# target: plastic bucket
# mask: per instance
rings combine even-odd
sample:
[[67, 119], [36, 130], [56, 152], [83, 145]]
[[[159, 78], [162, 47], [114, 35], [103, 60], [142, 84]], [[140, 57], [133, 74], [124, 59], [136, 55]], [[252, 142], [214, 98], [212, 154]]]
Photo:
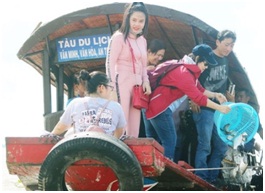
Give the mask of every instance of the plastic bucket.
[[239, 103], [225, 102], [227, 103], [223, 103], [223, 105], [228, 105], [231, 109], [230, 113], [224, 114], [218, 111], [215, 111], [214, 117], [214, 121], [217, 128], [218, 133], [221, 139], [227, 144], [231, 146], [233, 146], [234, 139], [245, 132], [247, 135], [245, 143], [249, 142], [254, 136], [256, 133], [258, 129], [259, 125], [259, 119], [257, 113], [254, 108], [247, 104], [243, 103]]

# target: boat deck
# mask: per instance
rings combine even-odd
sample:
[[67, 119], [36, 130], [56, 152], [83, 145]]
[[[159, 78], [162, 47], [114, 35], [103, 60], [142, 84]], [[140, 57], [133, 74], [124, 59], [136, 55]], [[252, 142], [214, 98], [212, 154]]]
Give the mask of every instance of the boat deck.
[[[143, 172], [143, 176], [149, 178], [158, 182], [154, 189], [157, 190], [218, 190], [218, 189], [200, 178], [186, 169], [191, 169], [192, 167], [183, 161], [179, 161], [178, 164], [175, 163], [163, 156], [163, 147], [153, 139], [145, 138], [136, 138], [123, 140], [135, 154], [141, 166]], [[38, 184], [38, 178], [40, 167], [51, 149], [58, 142], [51, 138], [31, 137], [6, 137], [6, 154], [7, 166], [10, 174], [17, 175], [27, 190], [37, 190]], [[106, 173], [106, 179], [102, 178], [99, 186], [97, 183], [97, 190], [106, 190], [107, 186], [112, 182], [115, 181], [115, 176], [111, 169], [98, 161], [94, 160], [80, 160], [72, 165], [67, 171], [71, 175], [67, 177], [70, 184], [78, 190], [78, 186], [73, 185], [80, 183], [71, 177], [77, 174], [82, 176], [82, 172], [88, 171], [95, 174], [99, 171], [102, 173]], [[91, 187], [96, 185], [92, 183], [95, 182], [96, 176], [91, 175], [85, 179], [92, 182], [90, 183]], [[98, 171], [96, 172], [91, 172], [92, 171]]]

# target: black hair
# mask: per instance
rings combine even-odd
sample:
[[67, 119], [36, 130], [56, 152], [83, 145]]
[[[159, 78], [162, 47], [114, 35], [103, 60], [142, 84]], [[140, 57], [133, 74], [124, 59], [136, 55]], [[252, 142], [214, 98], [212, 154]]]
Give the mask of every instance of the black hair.
[[188, 56], [197, 64], [201, 62], [202, 62], [206, 61], [204, 57], [198, 56], [200, 55], [197, 56], [192, 53], [188, 54]]
[[78, 85], [79, 83], [79, 75], [77, 75], [75, 74], [73, 78], [73, 83], [74, 85]]
[[144, 13], [146, 18], [145, 20], [145, 24], [142, 33], [138, 34], [137, 33], [137, 37], [141, 36], [142, 35], [146, 36], [148, 32], [148, 22], [149, 24], [148, 12], [143, 2], [134, 2], [128, 5], [124, 12], [122, 25], [121, 26], [119, 30], [120, 32], [124, 34], [124, 40], [125, 42], [129, 34], [130, 26], [130, 18], [133, 13], [138, 11]]
[[153, 39], [148, 45], [147, 49], [151, 51], [152, 53], [156, 54], [158, 51], [163, 49], [166, 50], [166, 48], [165, 43], [161, 40], [157, 39]]
[[248, 89], [244, 88], [239, 88], [241, 89], [237, 89], [236, 92], [236, 93], [241, 92], [245, 92], [246, 96], [251, 97], [252, 97], [252, 94]]
[[204, 57], [198, 56], [196, 56], [195, 59], [195, 63], [198, 64], [198, 63], [206, 61]]
[[86, 82], [87, 77], [89, 73], [89, 72], [83, 69], [83, 71], [82, 69], [79, 73], [78, 80], [79, 84], [82, 83], [80, 84], [85, 84]]
[[104, 72], [98, 71], [94, 71], [90, 73], [85, 75], [84, 73], [84, 75], [87, 82], [87, 89], [89, 93], [95, 93], [97, 91], [97, 87], [101, 85], [107, 85], [109, 82], [109, 80], [107, 76]]
[[220, 42], [224, 40], [224, 39], [231, 38], [233, 41], [234, 43], [236, 40], [236, 34], [233, 32], [229, 30], [222, 30], [224, 31], [220, 31], [217, 35], [217, 40], [221, 41]]
[[80, 83], [84, 84], [86, 80], [87, 74], [89, 74], [89, 72], [83, 69], [84, 70], [82, 70], [77, 74], [74, 75], [73, 80], [74, 85], [79, 85]]

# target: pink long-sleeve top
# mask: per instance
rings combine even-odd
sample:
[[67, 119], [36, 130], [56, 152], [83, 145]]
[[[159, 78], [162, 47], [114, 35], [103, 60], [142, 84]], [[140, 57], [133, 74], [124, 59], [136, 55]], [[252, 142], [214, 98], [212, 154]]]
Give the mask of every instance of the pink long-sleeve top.
[[[133, 52], [135, 59], [135, 64], [136, 74], [140, 75], [142, 78], [142, 82], [146, 81], [150, 81], [148, 79], [147, 71], [146, 66], [147, 68], [147, 44], [146, 39], [142, 36], [139, 37], [135, 39], [128, 36], [127, 40], [125, 41], [124, 40], [124, 35], [120, 32], [118, 31], [113, 34], [109, 43], [108, 51], [108, 55], [106, 61], [106, 72], [112, 83], [116, 82], [115, 81], [115, 75], [120, 73], [121, 71], [126, 72], [129, 74], [133, 74], [133, 68], [132, 55], [130, 49], [129, 43], [127, 41], [129, 41], [133, 50]], [[113, 86], [115, 86], [114, 83]]]

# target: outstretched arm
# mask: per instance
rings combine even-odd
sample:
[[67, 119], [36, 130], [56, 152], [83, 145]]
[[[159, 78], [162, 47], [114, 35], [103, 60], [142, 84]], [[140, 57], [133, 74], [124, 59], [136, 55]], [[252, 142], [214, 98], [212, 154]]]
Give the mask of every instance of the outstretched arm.
[[52, 131], [51, 134], [57, 135], [61, 135], [62, 134], [70, 128], [69, 126], [64, 124], [60, 122], [58, 122]]

